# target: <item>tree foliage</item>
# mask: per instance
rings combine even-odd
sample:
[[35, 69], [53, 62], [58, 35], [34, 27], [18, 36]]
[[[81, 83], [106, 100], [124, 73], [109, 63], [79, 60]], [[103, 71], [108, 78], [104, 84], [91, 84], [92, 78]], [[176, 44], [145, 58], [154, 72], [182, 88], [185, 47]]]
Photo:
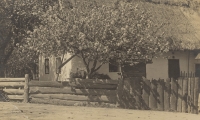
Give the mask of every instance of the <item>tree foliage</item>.
[[[40, 24], [40, 21], [38, 15], [34, 13], [35, 9], [39, 8], [44, 11], [48, 8], [49, 2], [48, 3], [43, 0], [42, 1], [38, 1], [34, 0], [35, 1], [19, 0], [4, 0], [0, 1], [0, 12], [1, 16], [0, 21], [0, 47], [1, 55], [0, 60], [1, 70], [5, 72], [7, 70], [4, 68], [14, 69], [18, 70], [23, 69], [25, 67], [29, 69], [30, 65], [34, 63], [34, 60], [38, 59], [37, 53], [36, 55], [35, 52], [27, 48], [30, 46], [26, 46], [26, 43], [27, 31], [33, 31], [34, 27]], [[22, 47], [25, 46], [27, 47]]]
[[[33, 32], [29, 31], [30, 37], [27, 41], [30, 46], [36, 51], [44, 54], [48, 56], [51, 55], [55, 55], [55, 56], [67, 53], [77, 56], [81, 57], [86, 67], [87, 73], [89, 77], [96, 71], [104, 64], [109, 62], [109, 59], [118, 59], [118, 63], [121, 64], [127, 62], [132, 65], [137, 60], [147, 60], [151, 59], [160, 53], [166, 52], [169, 50], [168, 43], [163, 37], [163, 34], [156, 35], [157, 30], [163, 25], [161, 24], [153, 23], [151, 16], [148, 12], [141, 9], [137, 7], [137, 4], [125, 2], [118, 2], [112, 6], [99, 5], [94, 1], [87, 1], [80, 3], [76, 2], [73, 7], [69, 7], [69, 1], [67, 4], [63, 4], [62, 9], [60, 9], [60, 5], [56, 5], [52, 6], [45, 12], [40, 13], [40, 18], [42, 21], [41, 25], [35, 27]], [[97, 66], [98, 61], [101, 65]]]

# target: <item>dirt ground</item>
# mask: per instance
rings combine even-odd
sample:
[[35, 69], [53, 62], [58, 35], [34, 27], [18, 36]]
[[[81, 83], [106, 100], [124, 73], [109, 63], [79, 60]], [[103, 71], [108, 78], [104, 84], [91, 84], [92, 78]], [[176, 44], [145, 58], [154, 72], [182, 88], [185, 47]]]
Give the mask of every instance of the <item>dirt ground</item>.
[[42, 104], [30, 104], [18, 103], [0, 102], [0, 120], [130, 120], [181, 120], [200, 120], [200, 115], [193, 114], [179, 113], [168, 112], [150, 111], [129, 110], [124, 109], [108, 108], [103, 108], [83, 107], [65, 106], [61, 106]]

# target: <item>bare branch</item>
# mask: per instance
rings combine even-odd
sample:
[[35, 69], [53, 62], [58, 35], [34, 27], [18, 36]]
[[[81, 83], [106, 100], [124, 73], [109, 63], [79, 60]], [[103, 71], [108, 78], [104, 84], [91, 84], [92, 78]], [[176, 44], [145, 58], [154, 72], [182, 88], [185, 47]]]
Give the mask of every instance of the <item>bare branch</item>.
[[65, 22], [69, 22], [67, 21], [58, 15], [56, 16], [61, 20]]
[[72, 59], [80, 52], [77, 52], [77, 53], [73, 55], [68, 59], [59, 66], [58, 69], [60, 69]]
[[96, 57], [93, 63], [93, 65], [90, 72], [92, 73], [92, 71], [94, 71], [96, 67], [98, 59], [98, 57]]
[[95, 68], [91, 74], [95, 72], [101, 68], [105, 63], [106, 62], [102, 62], [96, 69]]
[[89, 65], [89, 61], [87, 64], [86, 59], [84, 56], [83, 52], [81, 50], [81, 54], [83, 61], [88, 73], [90, 72]]

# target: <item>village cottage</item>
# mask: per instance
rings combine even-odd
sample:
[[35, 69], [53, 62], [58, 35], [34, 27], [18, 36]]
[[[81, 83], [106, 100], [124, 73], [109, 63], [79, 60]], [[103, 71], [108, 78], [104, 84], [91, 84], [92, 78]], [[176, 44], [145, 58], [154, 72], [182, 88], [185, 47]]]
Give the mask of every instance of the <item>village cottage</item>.
[[[145, 63], [141, 63], [134, 66], [127, 66], [123, 69], [131, 76], [143, 76], [149, 79], [160, 79], [158, 78], [165, 79], [170, 77], [174, 77], [176, 78], [180, 76], [181, 72], [190, 73], [194, 74], [200, 78], [200, 21], [200, 15], [193, 11], [187, 8], [157, 4], [147, 3], [140, 3], [139, 6], [145, 8], [155, 16], [154, 22], [159, 23], [163, 23], [161, 22], [166, 21], [170, 24], [165, 24], [158, 32], [159, 33], [164, 32], [166, 37], [170, 40], [172, 44], [170, 52], [166, 53], [159, 57], [151, 59], [151, 62]], [[70, 72], [76, 72], [78, 68], [78, 70], [85, 70], [85, 67], [81, 58], [75, 57], [64, 66], [61, 70], [57, 69], [60, 64], [62, 60], [64, 61], [70, 57], [70, 54], [65, 54], [64, 56], [56, 57], [44, 57], [44, 55], [40, 55], [39, 60], [39, 76], [41, 81], [63, 80], [67, 80], [70, 76]], [[112, 79], [116, 80], [121, 77], [118, 73], [120, 72], [119, 69], [111, 64], [105, 64], [96, 72], [106, 74]]]

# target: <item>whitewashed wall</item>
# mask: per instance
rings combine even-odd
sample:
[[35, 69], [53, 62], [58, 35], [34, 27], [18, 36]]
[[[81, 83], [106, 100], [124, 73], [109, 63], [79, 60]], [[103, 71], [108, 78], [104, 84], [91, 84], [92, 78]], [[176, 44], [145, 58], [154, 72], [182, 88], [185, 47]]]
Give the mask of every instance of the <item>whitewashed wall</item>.
[[[75, 72], [77, 71], [77, 67], [79, 70], [85, 70], [85, 67], [83, 63], [81, 58], [77, 57], [75, 57], [64, 66], [63, 66], [61, 70], [61, 74], [59, 74], [59, 78], [57, 73], [56, 75], [56, 57], [49, 57], [50, 63], [50, 74], [45, 74], [45, 67], [44, 65], [45, 57], [44, 57], [41, 55], [40, 54], [39, 61], [39, 74], [40, 80], [56, 80], [58, 78], [60, 80], [65, 80], [69, 78], [70, 76], [70, 71]], [[97, 72], [103, 74], [105, 74], [109, 75], [110, 78], [114, 80], [116, 80], [120, 77], [117, 73], [119, 72], [109, 72], [109, 64], [106, 64], [102, 66]], [[64, 61], [66, 61], [70, 56], [71, 55], [67, 54], [64, 57]], [[89, 66], [92, 67], [92, 65]], [[97, 66], [99, 65], [98, 63]]]
[[[171, 53], [173, 52], [170, 52], [166, 54], [162, 57], [154, 58], [152, 61], [154, 62], [151, 64], [147, 64], [146, 67], [146, 75], [147, 79], [164, 79], [168, 78], [168, 59], [172, 59], [172, 56], [176, 57], [173, 59], [179, 59], [180, 66], [180, 70], [183, 71], [188, 72], [188, 56], [189, 58], [189, 72], [194, 72], [195, 70], [195, 57], [193, 53], [185, 52], [181, 51], [183, 52], [174, 52], [174, 54]], [[59, 76], [59, 80], [65, 80], [69, 78], [70, 72], [70, 71], [75, 72], [77, 71], [77, 68], [79, 68], [79, 70], [85, 70], [85, 67], [83, 63], [81, 58], [75, 57], [69, 62], [61, 69], [61, 73]], [[39, 63], [39, 74], [40, 80], [56, 80], [58, 76], [57, 77], [56, 70], [56, 59], [55, 57], [51, 57], [49, 58], [50, 62], [50, 74], [45, 74], [44, 65], [44, 59], [46, 59], [42, 56], [40, 56]], [[117, 73], [119, 72], [109, 72], [109, 66], [108, 64], [104, 64], [98, 71], [98, 73], [101, 73], [109, 75], [111, 79], [117, 80], [120, 76]], [[64, 61], [66, 61], [70, 56], [71, 55], [67, 54], [64, 57]]]
[[[174, 59], [179, 59], [180, 69], [182, 71], [189, 72], [187, 71], [192, 72], [196, 71], [195, 70], [195, 57], [193, 53], [188, 54], [190, 53], [187, 51], [179, 51], [181, 52], [176, 51], [176, 53], [175, 51], [173, 55], [172, 52], [170, 52], [166, 54], [163, 55], [163, 57], [154, 58], [152, 64], [147, 64], [146, 69], [146, 73], [147, 73], [146, 75], [147, 79], [164, 79], [168, 78], [168, 59], [173, 59], [172, 55], [173, 57], [174, 55]], [[188, 59], [189, 61], [189, 69], [188, 66]], [[189, 60], [188, 58], [189, 56]]]

